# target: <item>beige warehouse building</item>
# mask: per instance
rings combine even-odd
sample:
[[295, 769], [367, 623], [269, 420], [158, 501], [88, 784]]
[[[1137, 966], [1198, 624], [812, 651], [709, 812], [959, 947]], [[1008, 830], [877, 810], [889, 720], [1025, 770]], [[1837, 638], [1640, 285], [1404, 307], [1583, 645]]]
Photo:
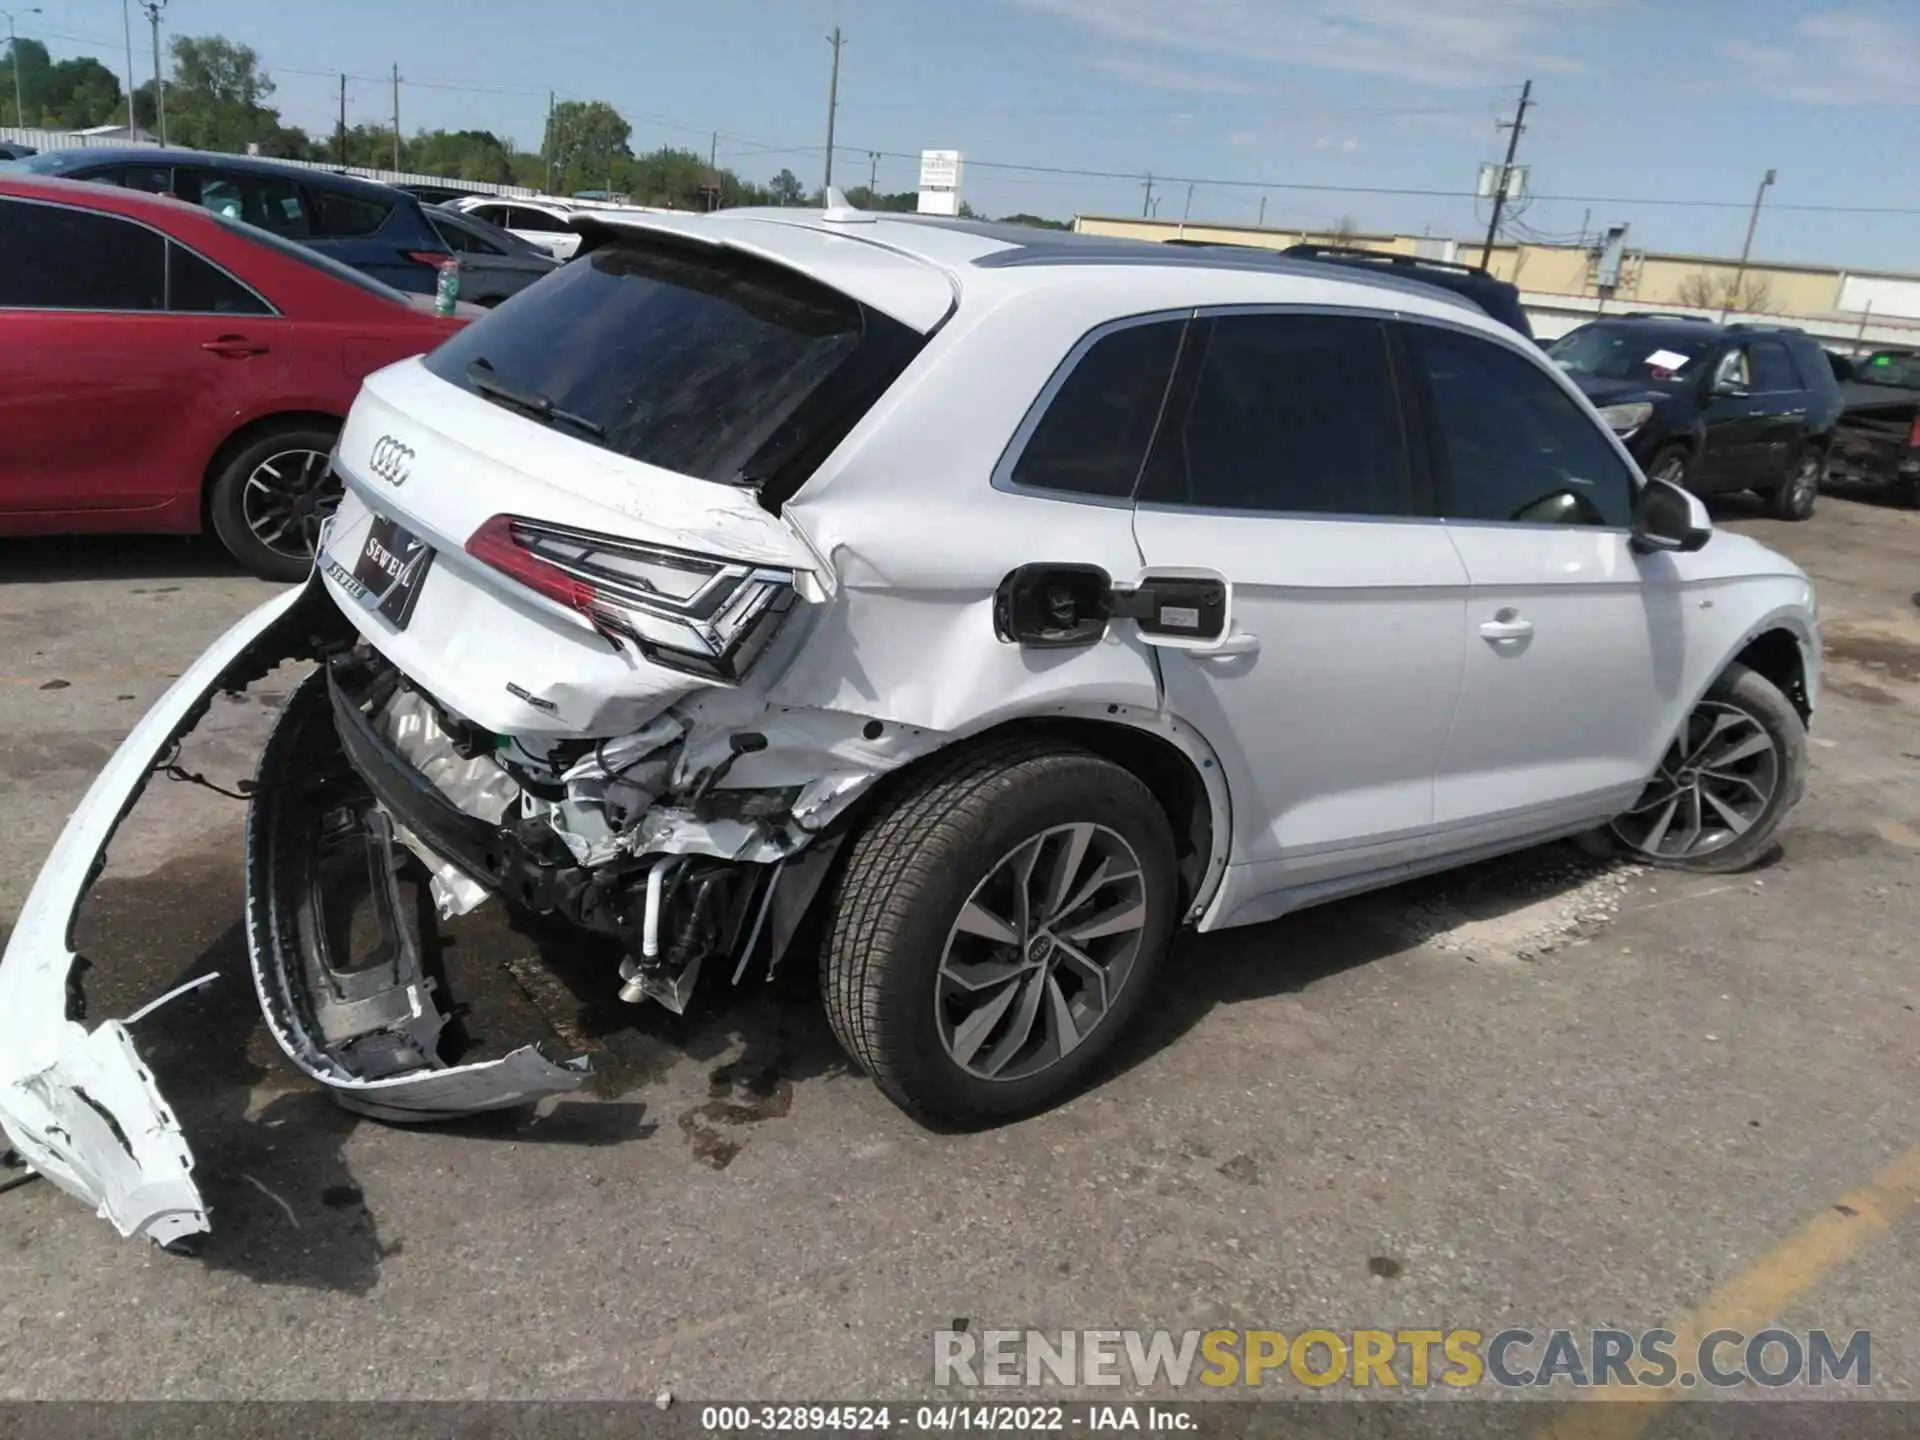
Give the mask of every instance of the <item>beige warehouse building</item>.
[[[1597, 283], [1600, 265], [1599, 249], [1503, 241], [1494, 246], [1487, 267], [1498, 277], [1516, 284], [1540, 334], [1551, 338], [1599, 312], [1630, 309], [1717, 314], [1731, 300], [1732, 318], [1795, 323], [1834, 345], [1920, 344], [1920, 274], [1750, 260], [1743, 269], [1732, 258], [1629, 250], [1623, 256], [1618, 287], [1603, 295]], [[1389, 253], [1479, 264], [1480, 244], [1412, 235], [1348, 234], [1120, 217], [1076, 216], [1076, 231], [1165, 242], [1173, 239], [1282, 249], [1298, 243], [1340, 244]]]

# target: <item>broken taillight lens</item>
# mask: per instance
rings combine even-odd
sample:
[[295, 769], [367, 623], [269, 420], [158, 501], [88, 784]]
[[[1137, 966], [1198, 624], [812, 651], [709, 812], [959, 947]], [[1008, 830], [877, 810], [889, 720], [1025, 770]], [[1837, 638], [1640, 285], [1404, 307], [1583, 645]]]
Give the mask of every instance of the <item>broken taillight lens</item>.
[[725, 682], [737, 681], [767, 642], [795, 600], [794, 572], [688, 553], [501, 514], [478, 526], [464, 547], [471, 556], [523, 586], [582, 615], [608, 639], [632, 641], [655, 664]]

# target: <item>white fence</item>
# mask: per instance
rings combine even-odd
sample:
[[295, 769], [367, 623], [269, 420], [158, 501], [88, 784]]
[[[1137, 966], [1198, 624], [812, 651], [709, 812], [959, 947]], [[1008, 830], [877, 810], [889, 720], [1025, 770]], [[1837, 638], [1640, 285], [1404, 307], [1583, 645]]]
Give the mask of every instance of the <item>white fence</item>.
[[[487, 182], [461, 180], [427, 174], [356, 166], [340, 166], [322, 162], [286, 160], [274, 162], [334, 173], [343, 173], [392, 185], [434, 185], [470, 192], [521, 198], [533, 198], [541, 193], [531, 188]], [[127, 140], [124, 135], [91, 135], [72, 132], [0, 126], [0, 139], [29, 146], [42, 151], [81, 148], [123, 148], [158, 144], [151, 139]]]

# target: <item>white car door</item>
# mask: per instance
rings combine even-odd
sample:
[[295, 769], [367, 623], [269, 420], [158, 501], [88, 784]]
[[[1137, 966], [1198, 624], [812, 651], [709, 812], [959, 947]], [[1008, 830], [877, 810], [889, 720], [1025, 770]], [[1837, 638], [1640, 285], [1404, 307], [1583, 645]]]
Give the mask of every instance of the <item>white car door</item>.
[[1158, 648], [1167, 707], [1207, 737], [1227, 770], [1234, 820], [1229, 873], [1208, 925], [1250, 923], [1394, 870], [1422, 852], [1434, 821], [1433, 784], [1455, 707], [1463, 646], [1466, 570], [1430, 507], [1422, 473], [1411, 465], [1388, 330], [1377, 318], [1266, 309], [1205, 315], [1196, 319], [1139, 493], [1134, 530], [1147, 568], [1204, 567], [1229, 581], [1233, 632], [1214, 652]]
[[508, 207], [508, 229], [519, 238], [546, 250], [556, 258], [565, 261], [577, 253], [581, 238], [562, 214], [522, 203]]
[[1438, 507], [1469, 576], [1460, 703], [1435, 788], [1439, 845], [1453, 851], [1608, 818], [1631, 806], [1674, 732], [1689, 698], [1684, 601], [1671, 556], [1636, 554], [1629, 541], [1636, 480], [1617, 447], [1544, 362], [1514, 344], [1462, 328], [1409, 321], [1400, 325], [1429, 444]]

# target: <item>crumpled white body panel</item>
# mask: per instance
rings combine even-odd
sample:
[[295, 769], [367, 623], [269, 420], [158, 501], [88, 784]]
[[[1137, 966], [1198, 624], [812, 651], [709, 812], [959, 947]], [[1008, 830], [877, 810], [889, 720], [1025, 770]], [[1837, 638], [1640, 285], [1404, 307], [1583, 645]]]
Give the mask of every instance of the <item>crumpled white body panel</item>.
[[[298, 612], [302, 601], [329, 606], [317, 588], [290, 590], [256, 609], [224, 634], [183, 673], [131, 732], [76, 807], [29, 894], [0, 965], [0, 1124], [20, 1156], [43, 1176], [91, 1206], [126, 1236], [143, 1235], [165, 1245], [208, 1232], [208, 1213], [194, 1180], [192, 1151], [123, 1022], [108, 1019], [91, 1031], [67, 1017], [69, 977], [77, 960], [70, 941], [74, 919], [119, 824], [138, 798], [172, 740], [192, 727], [217, 690], [243, 685], [306, 647], [306, 622]], [[256, 963], [256, 977], [274, 1038], [301, 1069], [333, 1090], [349, 1108], [392, 1121], [422, 1121], [511, 1106], [579, 1086], [587, 1074], [584, 1062], [554, 1063], [529, 1046], [496, 1060], [367, 1082], [328, 1071], [288, 1028]]]
[[181, 675], [127, 737], [76, 807], [30, 892], [0, 964], [0, 1123], [20, 1155], [45, 1177], [94, 1207], [124, 1235], [144, 1234], [160, 1243], [173, 1243], [209, 1229], [205, 1207], [192, 1177], [192, 1154], [123, 1024], [109, 1020], [91, 1032], [67, 1017], [67, 981], [77, 958], [70, 942], [74, 919], [112, 836], [175, 736], [187, 729], [224, 678], [301, 600], [303, 592], [295, 589], [258, 608], [226, 633]]

